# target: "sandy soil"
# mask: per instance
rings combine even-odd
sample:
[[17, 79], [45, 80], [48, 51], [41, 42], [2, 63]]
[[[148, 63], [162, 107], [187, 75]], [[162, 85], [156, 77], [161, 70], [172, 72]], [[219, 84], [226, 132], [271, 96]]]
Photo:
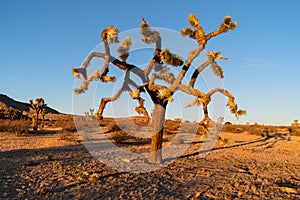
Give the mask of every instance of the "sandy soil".
[[217, 144], [211, 152], [204, 158], [200, 158], [197, 153], [203, 142], [196, 141], [183, 156], [168, 166], [159, 170], [147, 173], [129, 173], [119, 172], [101, 163], [89, 154], [75, 133], [62, 133], [58, 131], [47, 132], [47, 134], [20, 136], [4, 133], [0, 133], [0, 160], [1, 164], [0, 171], [0, 199], [300, 199], [300, 137], [290, 136], [278, 133], [272, 134], [268, 137], [245, 134], [222, 133], [222, 137], [230, 138], [229, 144], [224, 145]]

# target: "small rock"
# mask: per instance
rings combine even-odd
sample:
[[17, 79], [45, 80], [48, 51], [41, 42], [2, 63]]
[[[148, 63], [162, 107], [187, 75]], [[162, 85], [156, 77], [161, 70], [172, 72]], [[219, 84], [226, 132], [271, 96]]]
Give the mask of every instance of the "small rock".
[[256, 193], [257, 191], [257, 190], [255, 185], [251, 185], [251, 187], [250, 188], [253, 193]]

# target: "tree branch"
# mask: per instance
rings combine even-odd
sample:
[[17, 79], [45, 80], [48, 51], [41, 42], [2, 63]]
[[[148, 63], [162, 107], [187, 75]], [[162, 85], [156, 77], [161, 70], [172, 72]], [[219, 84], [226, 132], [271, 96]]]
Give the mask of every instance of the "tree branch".
[[123, 84], [117, 92], [116, 92], [114, 96], [106, 98], [102, 98], [98, 110], [96, 114], [97, 119], [99, 120], [103, 119], [103, 112], [107, 103], [110, 102], [117, 100], [120, 96], [124, 90], [124, 86]]
[[194, 72], [189, 83], [189, 86], [194, 88], [194, 85], [199, 74], [200, 73], [208, 66], [210, 66], [208, 65], [212, 63], [210, 62], [212, 61], [208, 60], [207, 61], [200, 65]]

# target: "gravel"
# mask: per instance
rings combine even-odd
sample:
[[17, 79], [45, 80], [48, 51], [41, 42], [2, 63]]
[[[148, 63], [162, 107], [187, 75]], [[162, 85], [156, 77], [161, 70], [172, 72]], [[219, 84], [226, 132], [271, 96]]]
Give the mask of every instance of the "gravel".
[[285, 137], [265, 137], [243, 134], [223, 133], [222, 136], [229, 137], [231, 142], [223, 146], [217, 145], [204, 159], [196, 155], [201, 145], [200, 141], [194, 143], [184, 155], [166, 167], [152, 172], [144, 173], [136, 173], [120, 172], [103, 164], [93, 157], [89, 153], [74, 133], [73, 139], [63, 140], [60, 134], [20, 136], [4, 133], [0, 133], [0, 159], [1, 163], [0, 174], [0, 199], [300, 199], [300, 137], [291, 136], [288, 141]]

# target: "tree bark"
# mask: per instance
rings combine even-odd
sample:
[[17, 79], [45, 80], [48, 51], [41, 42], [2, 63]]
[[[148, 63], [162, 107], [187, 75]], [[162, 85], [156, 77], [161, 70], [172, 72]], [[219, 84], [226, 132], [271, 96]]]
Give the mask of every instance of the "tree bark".
[[39, 122], [38, 123], [39, 118], [39, 114], [37, 113], [36, 112], [36, 117], [34, 130], [37, 131], [38, 130], [38, 126]]
[[42, 116], [42, 127], [44, 127], [45, 123], [44, 125], [45, 120], [45, 116], [43, 114]]
[[152, 163], [161, 163], [162, 161], [162, 152], [163, 134], [165, 118], [166, 104], [160, 105], [162, 104], [154, 104], [153, 116], [153, 134], [151, 142], [150, 161]]
[[34, 114], [32, 117], [32, 126], [34, 131], [37, 131], [36, 124], [36, 117]]

